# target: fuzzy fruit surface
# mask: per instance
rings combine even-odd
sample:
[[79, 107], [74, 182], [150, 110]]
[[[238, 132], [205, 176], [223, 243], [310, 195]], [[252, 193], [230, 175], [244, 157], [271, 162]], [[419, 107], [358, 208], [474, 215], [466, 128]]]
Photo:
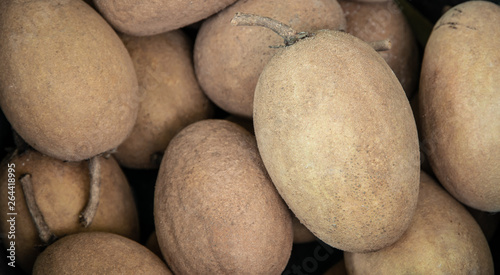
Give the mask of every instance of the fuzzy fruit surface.
[[366, 43], [349, 34], [333, 31], [319, 31], [313, 36], [302, 40], [276, 54], [262, 72], [255, 91], [254, 112], [254, 124], [259, 150], [267, 170], [279, 192], [299, 220], [320, 239], [332, 246], [347, 251], [365, 252], [376, 250], [394, 243], [408, 227], [416, 207], [419, 182], [419, 147], [416, 127], [409, 103], [398, 80], [382, 57]]

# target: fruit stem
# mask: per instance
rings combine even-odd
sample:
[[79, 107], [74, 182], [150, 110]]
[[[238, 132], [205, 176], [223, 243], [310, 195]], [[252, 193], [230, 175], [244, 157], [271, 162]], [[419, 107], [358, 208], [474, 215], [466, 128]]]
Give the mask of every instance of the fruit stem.
[[96, 214], [99, 202], [100, 193], [101, 177], [101, 167], [100, 156], [93, 156], [89, 161], [90, 186], [89, 193], [89, 198], [87, 204], [85, 208], [81, 213], [79, 217], [81, 225], [87, 228], [91, 224]]
[[304, 32], [297, 32], [289, 26], [274, 19], [267, 17], [256, 15], [237, 12], [231, 21], [231, 24], [237, 26], [259, 26], [267, 28], [273, 31], [279, 35], [284, 39], [285, 46], [289, 46], [292, 45], [301, 39], [312, 36], [312, 33]]
[[33, 186], [31, 179], [31, 174], [23, 174], [20, 178], [21, 187], [23, 191], [28, 210], [34, 222], [40, 237], [41, 241], [45, 244], [49, 244], [56, 240], [57, 238], [51, 231], [49, 227], [44, 219], [43, 215], [36, 202]]
[[391, 41], [389, 39], [385, 39], [385, 40], [376, 41], [368, 42], [369, 45], [376, 51], [387, 51], [391, 49], [392, 45]]

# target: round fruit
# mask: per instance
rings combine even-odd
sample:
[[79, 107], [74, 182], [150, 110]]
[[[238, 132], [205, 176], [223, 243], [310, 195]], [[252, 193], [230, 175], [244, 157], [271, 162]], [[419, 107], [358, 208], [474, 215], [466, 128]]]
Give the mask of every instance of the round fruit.
[[194, 72], [192, 57], [192, 47], [187, 36], [179, 30], [152, 36], [142, 37], [122, 36], [125, 45], [131, 56], [138, 77], [141, 100], [139, 112], [136, 123], [130, 135], [117, 149], [115, 155], [119, 163], [127, 168], [146, 169], [158, 168], [164, 151], [173, 136], [186, 126], [198, 120], [210, 118], [213, 112], [213, 106], [200, 88]]
[[439, 182], [459, 201], [475, 209], [490, 212], [500, 212], [500, 73], [500, 40], [495, 38], [500, 37], [500, 6], [487, 1], [469, 1], [452, 8], [441, 17], [434, 27], [425, 49], [422, 67], [419, 95], [419, 105], [421, 118], [423, 149]]
[[127, 34], [135, 36], [144, 36], [153, 35], [181, 28], [206, 18], [218, 12], [237, 0], [199, 0], [183, 1], [179, 0], [171, 1], [165, 1], [157, 0], [138, 3], [133, 1], [107, 0], [94, 0], [96, 7], [111, 24], [120, 31]]
[[[64, 162], [41, 154], [31, 150], [20, 155], [16, 155], [4, 161], [2, 167], [13, 167], [12, 174], [16, 177], [9, 177], [8, 168], [0, 170], [0, 197], [9, 198], [8, 192], [14, 190], [15, 196], [16, 228], [15, 232], [16, 250], [16, 263], [24, 270], [30, 274], [35, 259], [45, 244], [40, 240], [39, 235], [27, 206], [23, 189], [20, 184], [20, 178], [27, 174], [31, 175], [35, 199], [46, 223], [54, 235], [58, 237], [83, 231], [103, 231], [116, 233], [137, 240], [139, 236], [139, 223], [137, 209], [131, 189], [121, 169], [113, 158], [101, 159], [101, 185], [99, 206], [91, 225], [86, 228], [82, 227], [79, 222], [79, 215], [86, 205], [89, 194], [89, 171], [87, 162]], [[0, 206], [0, 234], [5, 235], [10, 231], [9, 217], [7, 213], [11, 212], [7, 207], [12, 205], [3, 202]], [[14, 179], [15, 185], [8, 185], [9, 179]]]
[[0, 1], [0, 8], [0, 76], [0, 106], [14, 129], [27, 143], [42, 153], [62, 160], [75, 161], [84, 160], [117, 147], [131, 131], [136, 119], [139, 104], [137, 92], [138, 85], [134, 68], [129, 55], [123, 44], [115, 32], [96, 11], [80, 0], [40, 0], [38, 1]]
[[267, 171], [282, 197], [301, 222], [317, 237], [326, 243], [340, 250], [362, 252], [378, 250], [395, 242], [407, 229], [417, 203], [420, 166], [418, 136], [409, 102], [398, 80], [383, 58], [366, 43], [351, 35], [337, 31], [324, 30], [314, 33], [277, 53], [266, 66], [261, 74], [255, 91], [254, 110], [254, 124], [258, 147]]
[[419, 199], [416, 211], [410, 226], [403, 236], [393, 245], [384, 249], [370, 253], [345, 253], [346, 266], [350, 274], [494, 274], [493, 262], [488, 243], [479, 225], [465, 208], [444, 190], [430, 177], [422, 172], [421, 177]]
[[156, 232], [161, 251], [167, 263], [175, 274], [279, 274], [284, 270], [291, 254], [293, 236], [291, 214], [270, 180], [261, 161], [254, 136], [240, 126], [225, 120], [204, 120], [190, 125], [182, 130], [170, 143], [162, 161], [155, 189], [154, 211]]
[[67, 236], [61, 239], [49, 246], [40, 254], [35, 263], [32, 275], [72, 274], [76, 275], [93, 274], [113, 274], [134, 275], [138, 274], [145, 275], [153, 274], [164, 275], [172, 275], [163, 261], [145, 247], [134, 241], [116, 234], [100, 232], [86, 232]]

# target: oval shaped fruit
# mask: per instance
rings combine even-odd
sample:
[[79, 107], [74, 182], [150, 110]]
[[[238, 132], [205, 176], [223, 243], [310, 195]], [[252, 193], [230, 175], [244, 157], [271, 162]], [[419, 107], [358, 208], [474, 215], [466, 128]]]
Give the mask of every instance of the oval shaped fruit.
[[147, 275], [151, 274], [166, 275], [172, 274], [161, 260], [152, 252], [140, 244], [132, 240], [116, 234], [101, 232], [85, 232], [67, 236], [57, 241], [48, 247], [40, 254], [35, 263], [33, 271], [33, 275], [68, 274], [115, 274], [134, 275], [138, 274]]
[[199, 0], [183, 1], [179, 0], [171, 1], [167, 1], [157, 0], [138, 3], [133, 1], [105, 0], [94, 0], [96, 7], [103, 15], [115, 28], [124, 33], [135, 36], [144, 36], [153, 35], [181, 28], [206, 18], [218, 12], [237, 0]]
[[374, 251], [394, 243], [408, 227], [417, 203], [419, 176], [419, 148], [417, 132], [409, 102], [398, 80], [383, 58], [366, 43], [351, 35], [341, 32], [324, 30], [285, 48], [274, 56], [264, 69], [257, 84], [254, 105], [254, 126], [260, 154], [272, 180], [280, 194], [297, 217], [314, 235], [326, 243], [341, 250], [361, 252]]
[[351, 34], [367, 42], [388, 39], [391, 41], [391, 49], [379, 52], [397, 76], [405, 91], [408, 98], [411, 98], [417, 88], [419, 69], [419, 55], [416, 40], [412, 32], [411, 28], [402, 12], [394, 1], [374, 1], [376, 2], [343, 0], [339, 2], [344, 12], [346, 19], [346, 31]]
[[394, 245], [372, 253], [345, 253], [345, 263], [350, 274], [494, 274], [493, 259], [486, 239], [480, 227], [464, 206], [463, 206], [426, 174], [422, 172], [421, 176], [419, 198], [416, 211], [411, 224], [406, 232]]
[[138, 85], [134, 68], [128, 53], [118, 36], [100, 15], [81, 0], [41, 0], [39, 1], [1, 1], [0, 8], [0, 74], [0, 106], [14, 129], [27, 143], [42, 153], [62, 160], [75, 161], [83, 160], [115, 148], [124, 140], [131, 131], [136, 119], [138, 108]]
[[[89, 194], [89, 169], [86, 161], [78, 162], [65, 162], [43, 155], [38, 152], [31, 150], [19, 155], [14, 156], [7, 161], [13, 167], [15, 178], [15, 186], [8, 185], [9, 179], [7, 168], [0, 170], [0, 196], [7, 199], [9, 191], [15, 190], [16, 228], [15, 232], [16, 250], [16, 264], [30, 274], [34, 261], [44, 247], [26, 204], [24, 193], [20, 183], [20, 178], [26, 174], [31, 174], [35, 199], [50, 230], [58, 237], [83, 231], [103, 231], [116, 233], [135, 240], [139, 239], [139, 222], [137, 210], [132, 191], [121, 169], [112, 157], [108, 159], [101, 158], [101, 180], [100, 199], [96, 214], [91, 224], [85, 229], [79, 222], [79, 215], [86, 205]], [[10, 229], [7, 213], [12, 212], [6, 207], [10, 205], [1, 203], [0, 208], [0, 234], [7, 234]], [[7, 167], [7, 163], [4, 160], [2, 167]]]
[[475, 209], [490, 212], [500, 212], [500, 73], [500, 40], [495, 38], [500, 37], [500, 6], [487, 1], [470, 1], [454, 7], [444, 14], [435, 25], [425, 49], [420, 82], [419, 101], [422, 129], [423, 150], [429, 160], [430, 164], [440, 183], [459, 201]]
[[268, 16], [286, 23], [301, 31], [312, 31], [320, 29], [343, 29], [345, 25], [345, 19], [341, 8], [336, 0], [315, 0], [311, 1], [291, 0], [287, 1], [273, 0], [255, 0], [251, 1], [239, 1], [205, 21], [202, 25], [196, 38], [194, 52], [194, 58], [196, 74], [202, 89], [215, 104], [231, 114], [251, 118], [253, 113], [253, 101], [255, 86], [263, 68], [277, 50], [269, 47], [278, 45], [282, 43], [280, 37], [264, 29], [252, 27], [235, 27], [229, 23], [236, 12], [243, 12]]
[[172, 138], [184, 127], [198, 120], [210, 118], [213, 112], [213, 106], [200, 88], [194, 72], [192, 57], [192, 47], [187, 36], [180, 30], [177, 30], [153, 36], [141, 37], [134, 37], [125, 35], [121, 37], [132, 59], [138, 77], [141, 100], [137, 121], [130, 135], [117, 149], [115, 156], [118, 162], [122, 165], [129, 168], [144, 169], [158, 168], [164, 151]]
[[280, 274], [284, 269], [291, 254], [293, 236], [291, 214], [268, 177], [257, 150], [255, 138], [240, 126], [225, 120], [204, 120], [187, 126], [171, 141], [163, 158], [155, 188], [154, 211], [156, 233], [164, 259], [175, 274]]

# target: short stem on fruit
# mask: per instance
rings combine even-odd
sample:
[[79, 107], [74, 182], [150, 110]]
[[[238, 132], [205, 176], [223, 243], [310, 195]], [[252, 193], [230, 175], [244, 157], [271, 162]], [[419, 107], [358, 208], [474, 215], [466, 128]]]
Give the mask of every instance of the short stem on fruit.
[[109, 159], [112, 155], [113, 154], [117, 152], [117, 148], [113, 148], [101, 154], [100, 155], [106, 159]]
[[49, 227], [44, 219], [43, 215], [36, 202], [33, 186], [31, 178], [31, 174], [26, 174], [21, 176], [19, 180], [21, 184], [28, 210], [34, 222], [40, 238], [43, 244], [49, 244], [56, 240], [57, 238], [51, 231]]
[[392, 45], [391, 41], [389, 39], [385, 39], [385, 40], [376, 41], [368, 42], [369, 45], [376, 51], [387, 51], [391, 49]]
[[93, 156], [89, 161], [90, 186], [89, 193], [89, 198], [87, 204], [85, 208], [81, 213], [79, 217], [81, 225], [87, 228], [91, 224], [96, 214], [99, 202], [100, 193], [101, 177], [101, 169], [100, 156]]
[[274, 19], [267, 17], [252, 14], [240, 13], [240, 12], [235, 15], [231, 21], [231, 24], [237, 26], [258, 26], [265, 27], [273, 31], [279, 35], [284, 39], [285, 46], [291, 45], [295, 43], [299, 40], [313, 35], [312, 33], [302, 32], [297, 33], [296, 31], [289, 26]]

